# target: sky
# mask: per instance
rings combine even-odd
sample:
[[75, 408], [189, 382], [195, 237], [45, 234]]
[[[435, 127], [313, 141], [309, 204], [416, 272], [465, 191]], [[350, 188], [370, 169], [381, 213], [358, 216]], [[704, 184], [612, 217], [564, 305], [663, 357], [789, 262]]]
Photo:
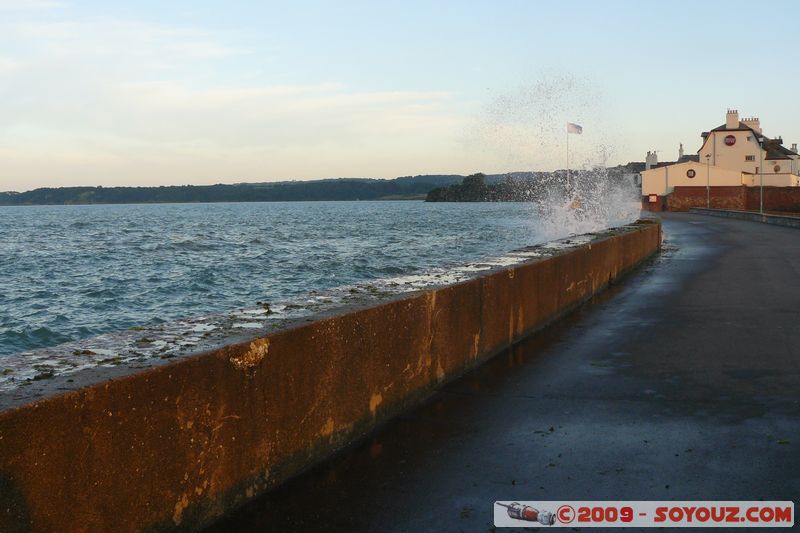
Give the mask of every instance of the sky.
[[[786, 143], [800, 142], [799, 70], [794, 66], [800, 41], [795, 35], [800, 2], [772, 2], [768, 11], [751, 2], [535, 1], [305, 1], [281, 2], [0, 0], [0, 190], [22, 191], [44, 186], [210, 184], [338, 177], [392, 178], [403, 175], [497, 173], [643, 161], [646, 150], [658, 150], [660, 160], [675, 160], [680, 141], [689, 154], [699, 149], [700, 132], [723, 124], [726, 108], [737, 108], [742, 116], [758, 115], [767, 136], [782, 135]], [[566, 120], [583, 125], [584, 135], [566, 137]]]

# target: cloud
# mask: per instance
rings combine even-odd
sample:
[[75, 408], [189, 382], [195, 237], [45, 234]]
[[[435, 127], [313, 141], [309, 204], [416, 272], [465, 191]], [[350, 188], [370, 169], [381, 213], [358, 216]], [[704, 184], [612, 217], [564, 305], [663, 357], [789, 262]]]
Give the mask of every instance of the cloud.
[[574, 168], [607, 164], [613, 146], [617, 143], [605, 110], [606, 94], [591, 80], [553, 70], [537, 79], [519, 86], [515, 90], [498, 95], [486, 104], [465, 139], [465, 143], [473, 150], [478, 150], [492, 155], [497, 164], [504, 162], [518, 168], [533, 168], [537, 169], [564, 168], [567, 164], [567, 141], [566, 122], [575, 122], [584, 126], [583, 135], [572, 137], [569, 154], [569, 164]]
[[139, 105], [156, 107], [174, 111], [184, 108], [195, 110], [199, 108], [217, 108], [237, 103], [256, 105], [262, 100], [286, 99], [334, 92], [344, 88], [342, 83], [329, 82], [307, 85], [281, 85], [262, 87], [194, 88], [175, 80], [153, 80], [123, 83], [118, 86], [121, 97], [138, 101]]
[[186, 57], [199, 58], [222, 58], [235, 55], [240, 55], [249, 53], [242, 49], [233, 47], [225, 46], [216, 43], [205, 41], [188, 41], [171, 44], [166, 47], [167, 52]]
[[65, 2], [54, 0], [0, 0], [0, 10], [18, 11], [29, 10], [43, 10], [66, 7], [67, 3]]
[[230, 61], [255, 61], [261, 67], [278, 48], [260, 48], [257, 55], [234, 38], [203, 29], [97, 17], [81, 18], [58, 17], [48, 21], [21, 18], [0, 20], [0, 33], [14, 43], [15, 55], [0, 57], [0, 116], [0, 190], [71, 184], [122, 184], [193, 183], [359, 175], [385, 177], [435, 169], [436, 162], [466, 160], [457, 140], [466, 126], [456, 95], [445, 91], [409, 90], [367, 90], [335, 80], [295, 83], [244, 81], [208, 74], [230, 67]]
[[0, 56], [0, 76], [5, 72], [7, 73], [12, 71], [22, 66], [21, 62], [14, 59], [8, 57]]
[[337, 82], [297, 85], [202, 87], [176, 80], [127, 81], [97, 85], [79, 76], [54, 86], [39, 84], [11, 108], [10, 102], [0, 129], [0, 146], [6, 147], [0, 159], [0, 189], [28, 189], [36, 186], [86, 183], [117, 184], [201, 183], [356, 175], [386, 177], [428, 170], [443, 158], [458, 159], [459, 146], [447, 140], [457, 139], [467, 124], [454, 107], [454, 95], [439, 91], [359, 91]]
[[132, 73], [142, 74], [152, 69], [163, 70], [183, 64], [187, 61], [212, 60], [247, 54], [249, 50], [221, 42], [220, 37], [213, 32], [195, 28], [170, 26], [156, 23], [100, 17], [71, 20], [24, 20], [0, 25], [6, 32], [14, 36], [17, 43], [23, 46], [25, 52], [36, 57], [43, 62], [54, 58], [105, 67], [124, 66]]

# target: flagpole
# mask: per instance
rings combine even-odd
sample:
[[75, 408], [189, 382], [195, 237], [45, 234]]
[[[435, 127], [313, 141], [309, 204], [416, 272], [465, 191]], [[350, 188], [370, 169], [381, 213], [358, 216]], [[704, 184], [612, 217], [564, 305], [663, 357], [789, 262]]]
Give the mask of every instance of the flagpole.
[[566, 149], [567, 171], [567, 181], [566, 179], [567, 194], [569, 194], [570, 184], [570, 172], [569, 149], [569, 125], [567, 125], [566, 142]]

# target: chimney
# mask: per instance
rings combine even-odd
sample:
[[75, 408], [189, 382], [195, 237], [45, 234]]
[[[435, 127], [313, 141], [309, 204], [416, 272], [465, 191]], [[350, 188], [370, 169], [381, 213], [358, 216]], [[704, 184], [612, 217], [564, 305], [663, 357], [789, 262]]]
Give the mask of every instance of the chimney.
[[726, 129], [735, 129], [739, 127], [739, 119], [738, 110], [728, 109], [726, 117]]
[[647, 154], [645, 164], [645, 169], [648, 170], [652, 168], [657, 165], [658, 161], [657, 160], [657, 156], [656, 151], [648, 151]]
[[751, 117], [747, 118], [744, 118], [742, 121], [745, 125], [749, 127], [759, 134], [763, 132], [760, 127], [760, 121], [758, 117]]
[[680, 160], [682, 159], [684, 155], [684, 151], [682, 143], [681, 144], [680, 142], [678, 156], [679, 154], [678, 160]]
[[791, 147], [791, 150], [796, 153], [797, 153], [798, 148], [797, 147], [797, 143], [793, 143]]

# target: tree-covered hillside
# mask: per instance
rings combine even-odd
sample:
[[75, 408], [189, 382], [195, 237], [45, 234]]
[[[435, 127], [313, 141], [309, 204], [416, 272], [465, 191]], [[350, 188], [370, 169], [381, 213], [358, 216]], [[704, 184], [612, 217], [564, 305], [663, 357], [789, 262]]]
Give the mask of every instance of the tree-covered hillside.
[[[470, 176], [454, 175], [429, 175], [407, 176], [389, 179], [348, 178], [302, 181], [243, 183], [234, 185], [135, 187], [81, 187], [41, 188], [25, 192], [0, 192], [0, 205], [59, 205], [84, 204], [165, 203], [292, 201], [380, 200], [395, 199], [425, 199], [432, 202], [495, 201], [526, 201], [535, 200], [554, 188], [563, 187], [565, 171], [549, 172], [518, 172], [492, 175], [474, 174]], [[603, 179], [619, 180], [635, 171], [631, 164], [602, 170]], [[596, 172], [589, 171], [593, 175], [600, 175]], [[577, 176], [580, 171], [572, 171]]]
[[461, 182], [435, 188], [427, 194], [426, 202], [475, 202], [532, 201], [539, 200], [554, 192], [562, 194], [579, 192], [585, 189], [590, 180], [595, 181], [600, 180], [609, 184], [633, 184], [633, 176], [637, 174], [632, 163], [624, 166], [586, 170], [574, 170], [571, 174], [571, 185], [567, 177], [567, 172], [563, 170], [551, 172], [524, 172], [490, 176], [479, 173], [465, 177]]
[[225, 202], [286, 201], [343, 200], [368, 200], [404, 198], [423, 199], [428, 192], [434, 188], [460, 182], [464, 176], [456, 175], [429, 175], [425, 176], [407, 176], [389, 180], [375, 179], [328, 179], [324, 180], [200, 186], [122, 187], [83, 187], [41, 188], [22, 193], [12, 192], [0, 193], [0, 205], [106, 204], [127, 203], [168, 203]]

